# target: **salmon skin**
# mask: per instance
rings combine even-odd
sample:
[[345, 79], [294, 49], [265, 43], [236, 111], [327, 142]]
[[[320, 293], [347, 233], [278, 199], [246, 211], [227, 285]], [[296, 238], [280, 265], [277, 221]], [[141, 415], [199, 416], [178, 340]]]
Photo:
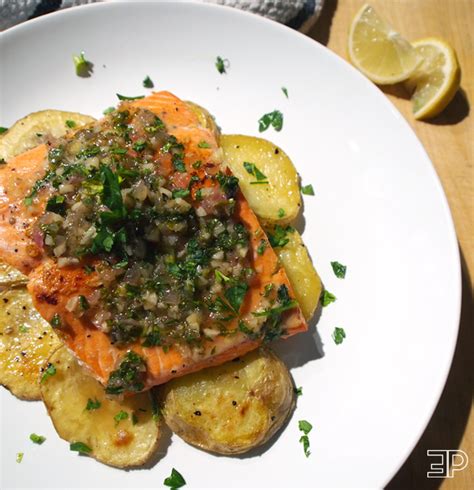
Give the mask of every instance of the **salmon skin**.
[[[138, 381], [133, 388], [123, 386], [117, 393], [145, 390], [174, 378], [234, 359], [259, 346], [265, 339], [258, 331], [249, 333], [242, 325], [247, 319], [254, 320], [268, 305], [267, 296], [270, 289], [287, 291], [289, 299], [294, 297], [291, 285], [257, 218], [239, 190], [235, 196], [235, 204], [232, 219], [244, 225], [249, 237], [248, 261], [256, 272], [250, 283], [237, 315], [228, 321], [226, 334], [203, 338], [198, 347], [182, 342], [169, 346], [145, 346], [140, 337], [123, 345], [112, 341], [108, 332], [98, 327], [86, 316], [78, 316], [70, 306], [75, 297], [91, 297], [102, 286], [98, 273], [87, 271], [83, 264], [94, 263], [94, 259], [86, 258], [67, 264], [60, 264], [56, 258], [47, 253], [37, 234], [36, 222], [45, 211], [46, 203], [54, 191], [49, 185], [38, 186], [37, 182], [43, 178], [49, 167], [47, 146], [41, 145], [12, 159], [0, 171], [0, 259], [29, 276], [28, 288], [36, 308], [47, 321], [57, 318], [61, 319], [61, 327], [56, 329], [61, 339], [98, 380], [106, 386], [113, 379], [124, 365], [124, 360], [140, 359]], [[170, 162], [163, 158], [159, 162], [161, 172], [165, 168], [171, 182], [181, 187], [188, 184], [193, 174], [198, 181], [198, 189], [192, 189], [193, 207], [199, 206], [194, 200], [196, 191], [206, 186], [211, 176], [222, 170], [230, 175], [223, 162], [216, 135], [210, 130], [200, 125], [198, 118], [188, 105], [169, 92], [157, 92], [145, 98], [121, 105], [131, 110], [145, 109], [156, 115], [164, 124], [168, 133], [176, 138], [183, 148], [185, 172], [174, 173]], [[293, 301], [279, 316], [281, 336], [286, 337], [307, 330], [307, 324], [298, 305]], [[35, 198], [24, 201], [36, 184]], [[205, 162], [199, 170], [191, 168], [195, 161]], [[262, 252], [262, 241], [266, 246]]]

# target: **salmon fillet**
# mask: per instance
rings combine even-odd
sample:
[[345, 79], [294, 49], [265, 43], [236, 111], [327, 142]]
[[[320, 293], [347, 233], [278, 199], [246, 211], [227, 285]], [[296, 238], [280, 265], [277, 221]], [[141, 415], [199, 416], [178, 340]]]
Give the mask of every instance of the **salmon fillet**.
[[[48, 168], [47, 147], [43, 144], [13, 159], [0, 170], [0, 259], [29, 276], [28, 288], [36, 308], [48, 322], [58, 314], [63, 322], [57, 334], [100, 382], [106, 384], [128, 352], [132, 351], [144, 360], [146, 370], [143, 374], [143, 385], [139, 387], [145, 390], [179, 376], [234, 359], [259, 346], [263, 338], [254, 338], [239, 330], [239, 321], [249, 317], [260, 308], [268, 286], [286, 286], [290, 296], [294, 297], [290, 283], [272, 248], [268, 245], [263, 252], [257, 249], [266, 236], [258, 220], [240, 191], [236, 195], [234, 218], [244, 225], [249, 234], [249, 259], [256, 274], [250, 284], [238, 316], [229, 321], [228, 328], [232, 335], [220, 335], [203, 341], [198, 350], [184, 343], [166, 349], [160, 346], [146, 347], [138, 340], [123, 346], [113, 344], [108, 333], [98, 329], [88, 318], [76, 316], [67, 306], [73, 297], [92, 295], [100, 285], [98, 273], [86, 273], [83, 263], [59, 266], [57, 261], [46, 254], [35, 234], [34, 224], [45, 209], [45, 204], [52, 192], [48, 186], [39, 189], [33, 205], [25, 206], [25, 198], [37, 181], [43, 177]], [[173, 174], [171, 162], [163, 158], [161, 164], [177, 187], [188, 186], [191, 171], [198, 174], [204, 187], [210, 185], [206, 178], [226, 166], [219, 160], [219, 148], [215, 133], [200, 125], [197, 116], [185, 103], [169, 92], [157, 92], [146, 98], [128, 103], [131, 108], [143, 108], [151, 111], [163, 121], [167, 131], [184, 146], [184, 164], [187, 172]], [[308, 330], [299, 306], [294, 306], [282, 315], [284, 337]], [[190, 166], [197, 160], [208, 163], [197, 171]], [[207, 143], [203, 148], [202, 141]]]

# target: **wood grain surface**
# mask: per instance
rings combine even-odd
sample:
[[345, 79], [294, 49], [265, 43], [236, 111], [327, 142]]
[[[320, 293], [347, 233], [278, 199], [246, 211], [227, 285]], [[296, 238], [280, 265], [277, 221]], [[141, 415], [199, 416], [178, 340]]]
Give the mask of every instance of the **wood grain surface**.
[[[445, 111], [433, 120], [426, 122], [415, 121], [411, 113], [411, 104], [402, 88], [398, 86], [387, 87], [383, 90], [412, 126], [428, 153], [440, 178], [449, 202], [456, 228], [462, 258], [463, 280], [463, 300], [459, 338], [453, 362], [446, 386], [433, 416], [417, 446], [387, 488], [408, 490], [413, 489], [472, 490], [474, 486], [474, 421], [473, 398], [474, 350], [474, 307], [472, 294], [474, 273], [474, 204], [473, 117], [470, 106], [474, 99], [473, 75], [472, 71], [474, 26], [473, 20], [474, 0], [370, 0], [370, 4], [399, 32], [408, 40], [413, 41], [429, 36], [438, 36], [449, 42], [456, 50], [462, 70], [461, 88]], [[309, 36], [326, 45], [337, 54], [346, 59], [347, 38], [350, 24], [357, 11], [365, 2], [361, 0], [327, 0], [320, 20], [308, 32]], [[456, 472], [452, 478], [440, 479], [427, 479], [426, 474], [434, 460], [426, 455], [427, 449], [462, 449], [470, 458], [469, 466], [461, 472]]]

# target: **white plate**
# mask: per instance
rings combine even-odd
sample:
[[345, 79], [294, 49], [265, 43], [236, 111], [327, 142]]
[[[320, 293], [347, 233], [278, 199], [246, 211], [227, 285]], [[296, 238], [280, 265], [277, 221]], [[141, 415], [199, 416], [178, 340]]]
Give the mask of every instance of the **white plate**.
[[[190, 487], [378, 487], [387, 483], [407, 457], [426, 426], [445, 383], [456, 340], [460, 307], [460, 271], [457, 242], [445, 196], [427, 155], [406, 122], [380, 91], [349, 65], [317, 43], [281, 25], [235, 10], [200, 4], [133, 3], [100, 4], [64, 11], [29, 22], [1, 35], [1, 126], [6, 126], [29, 112], [52, 107], [100, 116], [103, 109], [116, 103], [115, 92], [133, 96], [147, 92], [140, 83], [149, 74], [158, 89], [166, 89], [209, 108], [225, 131], [258, 135], [257, 122], [262, 114], [279, 108], [284, 114], [284, 127], [280, 133], [269, 130], [263, 135], [281, 145], [292, 158], [305, 184], [312, 183], [317, 195], [305, 197], [305, 240], [328, 290], [336, 295], [338, 300], [325, 309], [315, 331], [290, 340], [279, 347], [304, 393], [289, 424], [267, 449], [246, 457], [215, 457], [185, 444], [174, 436], [161, 461], [150, 469], [123, 472], [68, 451], [68, 445], [57, 437], [41, 403], [19, 402], [2, 389], [2, 487], [97, 487], [158, 488], [173, 466], [183, 474]], [[71, 55], [83, 50], [95, 66], [91, 79], [76, 77]], [[312, 455], [304, 457], [297, 421], [305, 418], [315, 426], [310, 435]], [[329, 265], [333, 259], [348, 265], [346, 280], [336, 279]], [[227, 76], [219, 74], [214, 65], [217, 54], [231, 61]], [[331, 338], [335, 325], [345, 328], [348, 337], [337, 347]], [[36, 447], [27, 439], [31, 431], [48, 436], [45, 444]], [[14, 463], [17, 451], [26, 453], [21, 464]], [[282, 86], [288, 87], [289, 100], [281, 92]]]

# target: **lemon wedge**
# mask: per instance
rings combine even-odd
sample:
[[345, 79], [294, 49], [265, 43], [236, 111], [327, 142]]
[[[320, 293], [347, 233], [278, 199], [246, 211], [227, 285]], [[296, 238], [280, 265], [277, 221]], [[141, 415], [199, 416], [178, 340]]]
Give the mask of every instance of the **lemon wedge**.
[[348, 47], [349, 58], [353, 65], [366, 75], [369, 79], [378, 84], [391, 84], [406, 80], [413, 74], [423, 60], [414, 47], [381, 18], [371, 6], [367, 4], [362, 7], [353, 20], [350, 29]]
[[416, 41], [412, 44], [418, 55], [422, 57], [423, 61], [421, 65], [404, 85], [413, 93], [411, 100], [413, 104], [413, 111], [415, 119], [424, 119], [436, 116], [447, 106], [454, 96], [460, 85], [461, 73], [456, 54], [452, 47], [442, 39], [432, 37]]

